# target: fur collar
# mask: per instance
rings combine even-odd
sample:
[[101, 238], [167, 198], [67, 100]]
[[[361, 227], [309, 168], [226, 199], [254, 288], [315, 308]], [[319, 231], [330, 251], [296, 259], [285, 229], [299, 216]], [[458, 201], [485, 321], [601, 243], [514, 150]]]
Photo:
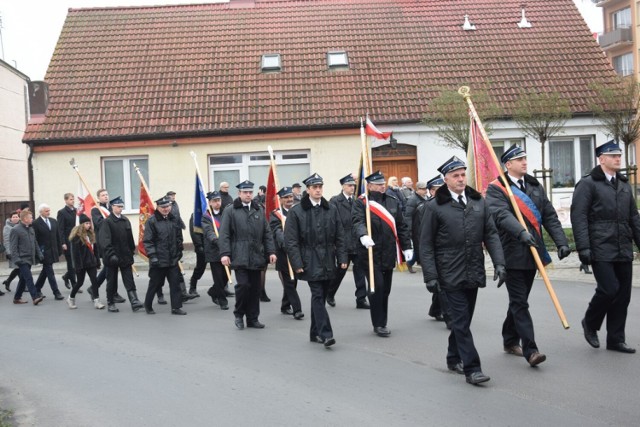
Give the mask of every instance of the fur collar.
[[[451, 193], [446, 185], [442, 185], [436, 192], [435, 198], [438, 205], [441, 205], [449, 203], [453, 200], [451, 194]], [[480, 200], [483, 196], [478, 192], [467, 185], [465, 189], [465, 194], [468, 199], [476, 200]]]
[[[590, 173], [591, 176], [594, 180], [599, 181], [605, 181], [606, 177], [606, 176], [600, 165], [597, 165]], [[616, 172], [616, 179], [627, 183], [628, 179], [626, 176], [622, 175], [618, 172]]]
[[[234, 200], [233, 204], [233, 208], [236, 209], [240, 209], [244, 206], [240, 198], [239, 197]], [[253, 210], [260, 210], [260, 206], [256, 202], [252, 200], [250, 204], [250, 209]]]
[[[306, 210], [310, 210], [313, 206], [312, 202], [311, 202], [308, 194], [305, 194], [302, 198], [300, 202], [302, 209]], [[324, 209], [329, 209], [329, 204], [326, 199], [322, 197], [320, 202], [320, 206]]]

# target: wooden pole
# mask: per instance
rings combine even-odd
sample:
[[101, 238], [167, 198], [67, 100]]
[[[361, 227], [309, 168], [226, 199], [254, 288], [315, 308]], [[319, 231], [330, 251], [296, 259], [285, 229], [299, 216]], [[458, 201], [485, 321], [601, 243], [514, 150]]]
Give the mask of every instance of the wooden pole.
[[[528, 229], [520, 210], [517, 205], [516, 201], [510, 186], [499, 161], [496, 156], [487, 134], [478, 116], [474, 106], [470, 98], [470, 89], [466, 85], [459, 88], [458, 92], [465, 99], [468, 104], [470, 112], [477, 123], [486, 146], [491, 154], [492, 159], [498, 170], [501, 178], [505, 184], [509, 198], [517, 219], [526, 231]], [[534, 260], [544, 282], [556, 310], [563, 325], [564, 329], [569, 329], [569, 325], [567, 321], [566, 317], [548, 277], [546, 270], [535, 247], [529, 246], [530, 250], [533, 256]]]
[[[361, 135], [362, 157], [362, 165], [363, 171], [361, 179], [371, 174], [371, 166], [369, 158], [369, 150], [367, 140], [364, 129], [363, 120], [361, 116]], [[369, 276], [369, 289], [370, 293], [375, 293], [375, 280], [374, 275], [373, 252], [373, 247], [367, 248], [368, 252]], [[367, 235], [371, 238], [372, 234], [371, 227], [371, 216], [368, 193], [365, 182], [364, 192], [365, 206], [365, 215], [367, 231]], [[359, 183], [359, 185], [363, 185], [363, 183]]]

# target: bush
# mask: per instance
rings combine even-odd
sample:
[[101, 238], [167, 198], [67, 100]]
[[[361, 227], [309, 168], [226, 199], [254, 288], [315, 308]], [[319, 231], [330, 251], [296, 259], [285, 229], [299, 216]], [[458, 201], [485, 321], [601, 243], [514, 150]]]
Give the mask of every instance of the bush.
[[[543, 238], [546, 246], [549, 251], [556, 251], [557, 249], [555, 242], [551, 238], [543, 226]], [[569, 244], [569, 248], [573, 251], [575, 251], [575, 242], [573, 234], [573, 230], [569, 228], [562, 229], [563, 230], [568, 240]]]

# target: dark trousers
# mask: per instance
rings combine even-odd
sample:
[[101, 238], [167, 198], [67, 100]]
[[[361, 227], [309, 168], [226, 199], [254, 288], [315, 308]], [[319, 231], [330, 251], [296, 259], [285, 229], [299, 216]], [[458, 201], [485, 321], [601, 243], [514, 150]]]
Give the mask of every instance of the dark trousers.
[[38, 291], [41, 292], [41, 290], [44, 285], [45, 280], [49, 280], [48, 281], [52, 290], [55, 296], [60, 293], [55, 276], [53, 265], [49, 263], [42, 263], [42, 269], [36, 281], [35, 285]]
[[177, 309], [182, 307], [182, 293], [180, 285], [180, 279], [181, 273], [179, 265], [168, 267], [150, 267], [149, 272], [149, 283], [145, 298], [144, 305], [146, 309], [151, 309], [153, 304], [153, 300], [157, 292], [163, 285], [166, 279], [169, 284], [170, 297], [172, 309]]
[[19, 268], [15, 267], [11, 272], [5, 282], [8, 285], [12, 282], [14, 278], [19, 276], [19, 272], [20, 272]]
[[92, 294], [94, 298], [98, 298], [97, 270], [95, 266], [87, 269], [81, 269], [74, 272], [77, 276], [77, 282], [75, 282], [72, 288], [70, 297], [74, 299], [78, 291], [82, 286], [84, 282], [85, 275], [88, 275], [91, 283]]
[[[365, 271], [363, 271], [362, 267], [357, 261], [357, 254], [348, 254], [348, 266], [350, 262], [353, 266], [353, 274], [355, 286], [355, 296], [357, 301], [364, 301], [367, 293], [366, 286]], [[334, 279], [331, 281], [329, 289], [328, 297], [334, 298], [347, 272], [347, 269], [342, 269], [338, 264]]]
[[198, 282], [202, 277], [206, 269], [207, 264], [205, 260], [205, 254], [197, 251], [196, 252], [196, 264], [193, 271], [192, 275], [190, 279], [190, 287], [195, 288]]
[[257, 321], [260, 313], [260, 308], [259, 301], [261, 289], [261, 276], [262, 270], [255, 270], [237, 269], [235, 272], [236, 281], [235, 288], [235, 298], [236, 300], [234, 312], [235, 317], [241, 317], [246, 316], [247, 322], [249, 323]]
[[477, 296], [478, 288], [455, 291], [445, 291], [449, 304], [449, 312], [451, 316], [451, 330], [448, 341], [447, 364], [455, 364], [461, 361], [463, 363], [465, 375], [481, 371], [480, 359], [474, 344], [470, 326], [474, 312]]
[[14, 297], [15, 301], [21, 299], [23, 293], [26, 287], [32, 298], [35, 299], [37, 295], [37, 289], [34, 284], [33, 279], [31, 272], [31, 265], [27, 264], [22, 264], [18, 267], [19, 271], [19, 279], [18, 284], [15, 291]]
[[301, 311], [301, 302], [299, 296], [297, 292], [297, 279], [291, 279], [290, 275], [288, 270], [283, 272], [278, 270], [279, 277], [281, 281], [283, 288], [283, 295], [281, 305], [281, 311], [284, 311], [291, 307], [294, 313]]
[[524, 270], [508, 269], [507, 274], [506, 285], [509, 297], [509, 308], [503, 324], [502, 333], [504, 346], [509, 347], [521, 344], [524, 357], [528, 360], [533, 353], [538, 351], [534, 336], [534, 329], [532, 319], [529, 310], [528, 298], [535, 278], [536, 270]]
[[592, 262], [593, 275], [597, 283], [596, 290], [585, 314], [585, 321], [588, 328], [599, 331], [606, 315], [607, 341], [608, 345], [621, 343], [626, 341], [625, 330], [628, 306], [630, 301], [632, 276], [632, 262]]
[[118, 290], [118, 271], [120, 270], [124, 286], [127, 292], [132, 291], [136, 291], [136, 289], [131, 266], [121, 267], [123, 266], [110, 266], [107, 270], [106, 276], [107, 278], [107, 300], [109, 305], [114, 303], [113, 299]]
[[71, 250], [65, 250], [64, 253], [65, 258], [67, 266], [67, 271], [63, 276], [63, 281], [66, 277], [71, 283], [73, 287], [76, 283], [76, 274], [73, 266], [72, 259], [72, 255], [70, 251]]
[[228, 282], [228, 278], [224, 267], [221, 262], [211, 262], [210, 265], [213, 280], [213, 284], [211, 288], [210, 287], [213, 298], [217, 298], [221, 306], [228, 303], [225, 291], [224, 290]]
[[371, 319], [373, 327], [386, 327], [387, 325], [388, 304], [389, 296], [391, 291], [393, 270], [381, 270], [374, 267], [375, 292], [368, 295]]
[[316, 336], [317, 336], [323, 339], [333, 338], [333, 333], [328, 313], [326, 309], [326, 297], [331, 281], [329, 280], [325, 280], [323, 281], [309, 281], [308, 284], [310, 288], [311, 296], [311, 315], [310, 338], [314, 341]]
[[103, 282], [107, 279], [108, 272], [108, 268], [106, 264], [107, 263], [102, 264], [104, 265], [102, 269], [98, 274], [97, 279], [98, 286], [101, 286]]

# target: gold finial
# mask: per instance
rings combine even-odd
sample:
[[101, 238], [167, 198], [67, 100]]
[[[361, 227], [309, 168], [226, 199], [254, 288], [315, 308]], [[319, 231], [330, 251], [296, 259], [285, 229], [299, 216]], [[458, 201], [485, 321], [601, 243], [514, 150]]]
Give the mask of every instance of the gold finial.
[[467, 86], [462, 86], [458, 89], [458, 93], [465, 98], [465, 99], [470, 97], [470, 88]]

